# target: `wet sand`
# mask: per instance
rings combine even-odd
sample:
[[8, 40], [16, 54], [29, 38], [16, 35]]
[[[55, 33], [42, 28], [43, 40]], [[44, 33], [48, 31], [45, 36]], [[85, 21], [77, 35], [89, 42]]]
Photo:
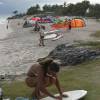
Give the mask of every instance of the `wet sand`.
[[[85, 40], [83, 41], [93, 40], [93, 38], [89, 36], [91, 34], [98, 30], [100, 30], [100, 24], [94, 20], [92, 19], [90, 19], [86, 20], [86, 22], [87, 26], [83, 28], [77, 29], [72, 29], [70, 32], [66, 31], [64, 33], [64, 37], [56, 41], [49, 40], [45, 40], [45, 47], [40, 47], [38, 46], [39, 40], [39, 34], [35, 32], [32, 32], [32, 28], [22, 28], [23, 20], [21, 19], [15, 19], [10, 21], [10, 26], [12, 27], [13, 31], [14, 32], [9, 33], [7, 38], [1, 39], [0, 40], [0, 74], [6, 73], [6, 74], [10, 73], [11, 74], [19, 74], [26, 73], [30, 66], [34, 63], [35, 63], [38, 58], [44, 57], [48, 55], [50, 51], [56, 47], [58, 45], [64, 43], [72, 43], [77, 40]], [[20, 23], [20, 25], [17, 24]], [[48, 26], [48, 24], [45, 25]]]

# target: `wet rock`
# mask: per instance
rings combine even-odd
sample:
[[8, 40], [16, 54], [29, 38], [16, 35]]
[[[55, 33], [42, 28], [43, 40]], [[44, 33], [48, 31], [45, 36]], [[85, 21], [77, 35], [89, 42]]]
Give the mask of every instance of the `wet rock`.
[[62, 66], [63, 64], [63, 66], [70, 65], [76, 65], [86, 61], [89, 60], [97, 58], [100, 58], [100, 50], [93, 50], [89, 48], [85, 47], [77, 47], [72, 44], [71, 45], [65, 44], [61, 44], [63, 45], [59, 45], [52, 51], [51, 51], [47, 57], [50, 57], [56, 60], [59, 60]]
[[26, 73], [23, 72], [22, 74], [18, 73], [19, 74], [15, 73], [17, 74], [10, 74], [8, 73], [9, 74], [4, 74], [0, 75], [0, 81], [11, 81], [24, 79], [26, 77]]

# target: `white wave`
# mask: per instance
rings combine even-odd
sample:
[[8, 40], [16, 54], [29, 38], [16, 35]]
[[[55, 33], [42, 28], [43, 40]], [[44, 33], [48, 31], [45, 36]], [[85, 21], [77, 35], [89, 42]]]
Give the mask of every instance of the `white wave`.
[[13, 30], [9, 27], [7, 30], [7, 25], [10, 26], [8, 25], [7, 16], [0, 16], [0, 39], [6, 38], [9, 32], [10, 34], [12, 31]]
[[0, 15], [0, 24], [6, 24], [7, 22], [7, 17], [3, 16], [1, 17]]

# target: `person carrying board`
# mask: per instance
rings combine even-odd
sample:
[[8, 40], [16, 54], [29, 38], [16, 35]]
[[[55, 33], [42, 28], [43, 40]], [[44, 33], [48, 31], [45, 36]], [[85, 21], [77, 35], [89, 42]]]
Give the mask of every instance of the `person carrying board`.
[[[59, 72], [60, 68], [59, 69], [59, 64], [57, 64], [57, 63], [53, 61], [54, 60], [50, 58], [46, 58], [46, 59], [39, 61], [39, 63], [32, 65], [27, 74], [27, 77], [25, 81], [26, 81], [27, 86], [32, 87], [30, 88], [35, 88], [34, 93], [33, 91], [32, 96], [33, 100], [40, 100], [41, 96], [41, 93], [46, 94], [46, 95], [51, 97], [57, 100], [62, 100], [62, 97], [67, 97], [67, 95], [64, 95], [61, 90], [60, 84], [58, 79], [57, 74]], [[55, 85], [57, 88], [59, 92], [60, 96], [55, 96], [49, 92], [46, 88], [49, 86], [52, 86], [50, 85]]]
[[44, 34], [45, 26], [40, 25], [42, 26], [40, 26], [39, 35], [40, 35], [39, 38], [40, 36], [39, 41], [39, 46], [45, 46], [44, 43]]

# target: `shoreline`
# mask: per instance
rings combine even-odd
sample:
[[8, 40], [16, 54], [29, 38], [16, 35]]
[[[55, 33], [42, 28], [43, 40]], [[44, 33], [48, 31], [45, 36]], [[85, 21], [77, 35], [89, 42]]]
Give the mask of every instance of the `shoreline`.
[[4, 24], [0, 24], [0, 31], [1, 29], [0, 34], [0, 40], [7, 38], [10, 33], [14, 31], [13, 30], [8, 24], [8, 30], [7, 27], [7, 23], [2, 23]]

